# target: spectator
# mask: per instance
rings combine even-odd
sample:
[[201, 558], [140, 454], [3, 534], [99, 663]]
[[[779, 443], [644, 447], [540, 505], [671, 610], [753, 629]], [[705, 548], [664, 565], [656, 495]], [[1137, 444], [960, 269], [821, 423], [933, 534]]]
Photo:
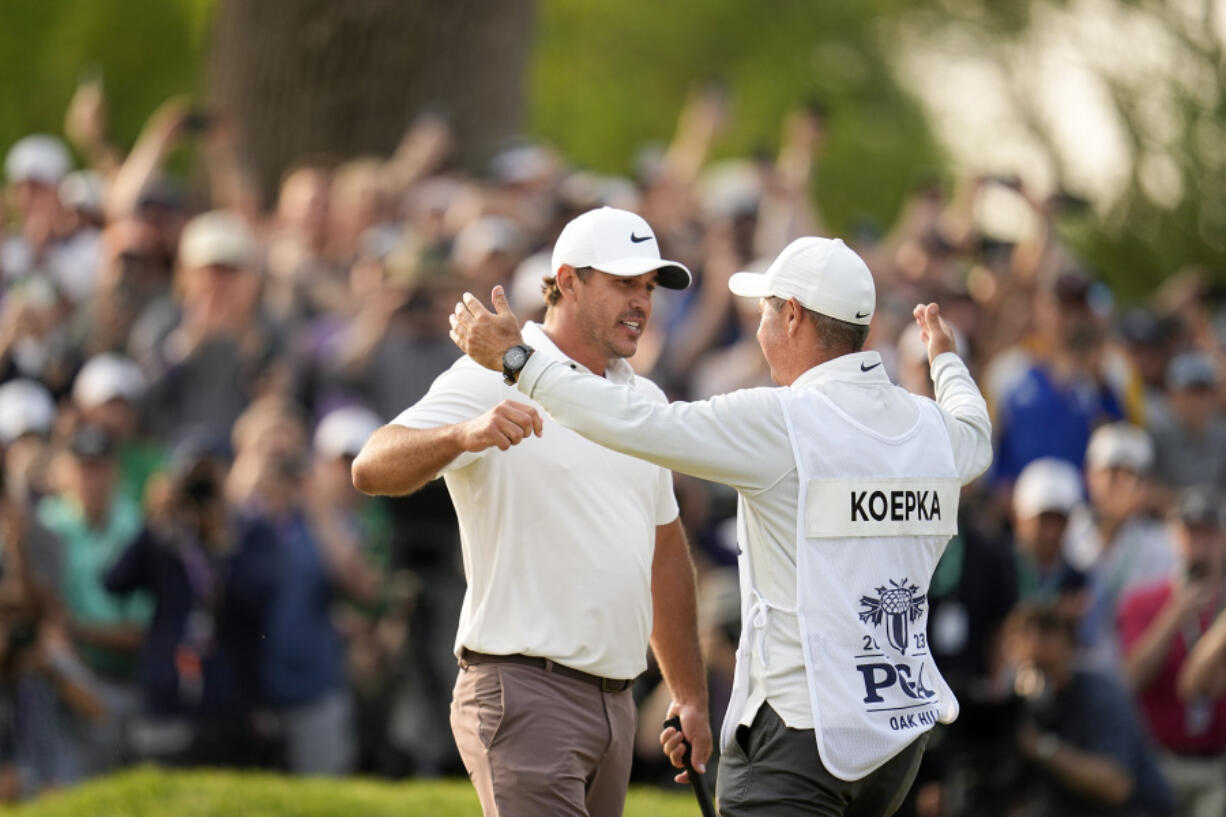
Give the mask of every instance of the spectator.
[[133, 353], [151, 376], [150, 415], [157, 433], [166, 440], [189, 428], [210, 424], [228, 429], [262, 386], [275, 379], [277, 342], [258, 305], [257, 248], [249, 230], [237, 215], [218, 210], [195, 217], [184, 230], [180, 244], [177, 286], [178, 302], [161, 301], [150, 305], [133, 331]]
[[[1012, 481], [1029, 462], [1044, 456], [1060, 458], [1081, 467], [1092, 430], [1104, 420], [1120, 420], [1124, 415], [1119, 399], [1103, 382], [1099, 364], [1103, 335], [1091, 313], [1088, 300], [1090, 281], [1076, 274], [1060, 275], [1053, 285], [1039, 290], [1035, 311], [1038, 330], [1036, 343], [1043, 348], [1038, 357], [998, 357], [997, 382], [992, 396], [996, 407], [997, 454], [993, 465], [997, 480]], [[1017, 369], [1011, 377], [999, 371], [1007, 360]]]
[[38, 518], [63, 544], [60, 584], [67, 625], [74, 647], [93, 676], [107, 716], [94, 723], [74, 721], [69, 726], [74, 755], [81, 775], [96, 774], [116, 767], [128, 756], [123, 734], [129, 719], [138, 710], [139, 698], [135, 685], [136, 655], [143, 641], [152, 606], [149, 597], [143, 594], [127, 598], [116, 597], [103, 586], [103, 575], [140, 532], [144, 521], [140, 507], [120, 490], [114, 456], [114, 440], [97, 426], [81, 426], [72, 437], [66, 451], [60, 453], [60, 491], [43, 499], [38, 506]]
[[1167, 528], [1149, 514], [1152, 498], [1147, 477], [1153, 463], [1153, 445], [1145, 432], [1124, 422], [1100, 427], [1092, 436], [1086, 458], [1086, 476], [1091, 504], [1078, 509], [1071, 515], [1065, 554], [1072, 566], [1087, 571], [1089, 598], [1081, 627], [1083, 657], [1088, 665], [1105, 672], [1119, 672], [1121, 662], [1114, 628], [1120, 601], [1127, 592], [1168, 573], [1176, 563]]
[[1157, 419], [1150, 429], [1155, 445], [1155, 476], [1165, 485], [1175, 488], [1204, 484], [1226, 489], [1226, 419], [1223, 415], [1218, 397], [1219, 380], [1214, 359], [1205, 353], [1190, 351], [1174, 357], [1165, 369], [1170, 411], [1167, 417]]
[[1018, 746], [1033, 775], [1033, 784], [1016, 789], [1026, 794], [1028, 813], [1050, 817], [1168, 813], [1172, 797], [1157, 767], [1143, 729], [1123, 688], [1108, 675], [1075, 667], [1076, 644], [1075, 627], [1052, 605], [1027, 606], [1017, 611], [1012, 646], [1015, 660], [1020, 667], [1022, 691], [1031, 695], [1028, 711], [1017, 733]]
[[59, 185], [72, 167], [71, 158], [62, 140], [48, 134], [35, 134], [23, 138], [10, 149], [5, 160], [6, 177], [12, 187], [18, 231], [0, 240], [0, 267], [7, 282], [37, 277], [46, 281], [54, 290], [66, 285], [74, 271], [71, 254], [64, 239], [65, 212], [59, 196]]
[[197, 765], [251, 765], [264, 760], [251, 713], [258, 702], [260, 646], [264, 603], [274, 580], [276, 543], [270, 527], [232, 512], [224, 501], [224, 463], [200, 437], [189, 437], [175, 449], [163, 499], [147, 526], [106, 573], [106, 590], [125, 598], [140, 592], [152, 596], [154, 607], [141, 662], [144, 718], [135, 734], [139, 756], [164, 762]]
[[128, 217], [106, 225], [101, 237], [96, 283], [90, 300], [80, 305], [72, 324], [73, 343], [86, 355], [127, 352], [132, 325], [150, 304], [168, 296], [173, 258], [163, 251], [159, 234], [153, 225], [142, 219]]
[[1126, 655], [1126, 672], [1148, 726], [1162, 751], [1162, 767], [1174, 790], [1178, 815], [1190, 817], [1226, 814], [1226, 697], [1211, 698], [1201, 695], [1185, 699], [1178, 694], [1177, 681], [1183, 663], [1226, 602], [1226, 534], [1223, 529], [1222, 492], [1212, 486], [1187, 487], [1180, 495], [1170, 525], [1178, 556], [1177, 573], [1131, 593], [1122, 602], [1118, 632]]
[[91, 358], [79, 372], [73, 385], [73, 403], [84, 423], [98, 426], [115, 440], [120, 482], [126, 493], [138, 503], [143, 502], [146, 485], [150, 478], [166, 461], [163, 447], [146, 438], [141, 432], [141, 411], [147, 387], [145, 377], [135, 362], [120, 355], [108, 353]]
[[363, 563], [352, 538], [336, 526], [332, 510], [308, 501], [304, 430], [296, 414], [278, 402], [267, 397], [247, 410], [234, 426], [236, 459], [228, 490], [232, 498], [271, 527], [276, 541], [273, 576], [264, 615], [265, 637], [262, 644], [261, 669], [264, 701], [279, 717], [289, 770], [302, 774], [343, 774], [351, 771], [355, 756], [352, 700], [344, 678], [343, 643], [331, 617], [333, 604], [343, 592], [368, 601], [377, 593], [377, 583]]
[[1023, 469], [1014, 487], [1013, 499], [1015, 552], [1018, 567], [1019, 599], [1026, 601], [1049, 602], [1060, 601], [1063, 612], [1076, 617], [1084, 608], [1085, 574], [1068, 563], [1062, 550], [1070, 514], [1083, 504], [1081, 476], [1076, 468], [1064, 461], [1053, 458], [1039, 458]]
[[8, 495], [30, 508], [47, 492], [49, 452], [48, 439], [56, 418], [56, 408], [51, 396], [42, 384], [28, 379], [15, 379], [0, 385], [0, 442], [4, 447], [4, 481]]

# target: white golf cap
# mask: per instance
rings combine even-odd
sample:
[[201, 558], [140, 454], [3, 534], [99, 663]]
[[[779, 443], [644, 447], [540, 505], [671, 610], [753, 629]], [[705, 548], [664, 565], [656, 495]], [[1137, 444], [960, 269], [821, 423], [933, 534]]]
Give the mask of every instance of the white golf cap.
[[0, 442], [7, 445], [30, 433], [45, 435], [51, 431], [56, 415], [56, 407], [48, 390], [36, 380], [22, 378], [9, 381], [0, 387]]
[[1013, 503], [1015, 514], [1019, 519], [1029, 519], [1046, 512], [1055, 512], [1068, 516], [1083, 500], [1081, 475], [1075, 466], [1063, 460], [1048, 457], [1033, 461], [1022, 470], [1014, 486]]
[[875, 287], [871, 272], [862, 259], [841, 240], [816, 237], [805, 237], [794, 240], [786, 247], [764, 273], [738, 272], [729, 279], [729, 288], [734, 294], [745, 297], [758, 298], [773, 296], [785, 299], [795, 297], [805, 308], [847, 323], [866, 325], [870, 324], [875, 308]]
[[590, 267], [619, 277], [632, 277], [655, 270], [659, 271], [658, 284], [667, 289], [685, 289], [691, 282], [691, 272], [681, 263], [662, 259], [654, 232], [643, 217], [628, 211], [609, 207], [600, 207], [577, 216], [564, 227], [555, 244], [552, 256], [551, 269], [554, 276], [563, 264], [578, 268]]
[[92, 358], [82, 367], [73, 384], [73, 399], [82, 408], [91, 409], [118, 398], [134, 404], [142, 400], [148, 384], [139, 366], [132, 359], [113, 353], [105, 353]]
[[65, 207], [76, 210], [81, 210], [100, 215], [102, 209], [105, 181], [102, 175], [93, 170], [82, 170], [67, 174], [59, 184], [59, 199]]
[[62, 140], [48, 134], [33, 134], [20, 140], [12, 146], [7, 155], [5, 163], [6, 176], [11, 183], [31, 181], [47, 185], [58, 185], [61, 180], [71, 169], [72, 164], [70, 155]]
[[313, 443], [316, 453], [326, 458], [338, 458], [344, 456], [356, 457], [369, 437], [383, 424], [377, 415], [367, 409], [359, 406], [348, 406], [331, 411], [322, 420], [316, 430]]
[[215, 210], [195, 216], [183, 230], [179, 245], [179, 261], [185, 268], [195, 268], [213, 266], [223, 266], [241, 268], [248, 266], [254, 256], [254, 239], [242, 218], [235, 214], [224, 210]]
[[1089, 468], [1125, 468], [1140, 474], [1147, 472], [1153, 464], [1154, 456], [1153, 444], [1148, 434], [1142, 429], [1125, 422], [1118, 422], [1101, 426], [1092, 434], [1086, 451], [1086, 463]]

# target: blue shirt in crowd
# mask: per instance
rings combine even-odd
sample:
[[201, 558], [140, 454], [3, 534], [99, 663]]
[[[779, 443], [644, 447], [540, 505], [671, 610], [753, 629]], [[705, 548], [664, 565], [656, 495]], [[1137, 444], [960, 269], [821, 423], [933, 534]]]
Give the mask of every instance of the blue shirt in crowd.
[[996, 480], [1010, 482], [1031, 462], [1042, 457], [1053, 457], [1067, 461], [1079, 468], [1083, 466], [1085, 453], [1092, 430], [1104, 420], [1123, 419], [1123, 411], [1118, 400], [1110, 389], [1089, 378], [1083, 378], [1064, 385], [1053, 380], [1041, 364], [1031, 367], [1024, 377], [1004, 395], [997, 412], [998, 450], [993, 462]]
[[343, 657], [339, 635], [332, 624], [330, 611], [337, 594], [314, 535], [302, 515], [296, 512], [274, 523], [277, 540], [277, 567], [275, 587], [269, 602], [266, 620], [266, 636], [262, 661], [266, 702], [277, 707], [295, 706], [312, 702], [324, 694], [340, 687], [343, 680]]

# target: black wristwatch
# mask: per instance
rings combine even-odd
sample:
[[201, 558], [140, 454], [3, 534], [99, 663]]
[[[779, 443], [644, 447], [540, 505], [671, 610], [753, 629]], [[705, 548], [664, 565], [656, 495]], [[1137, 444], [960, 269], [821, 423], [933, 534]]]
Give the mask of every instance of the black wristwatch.
[[502, 360], [502, 366], [505, 382], [512, 386], [516, 384], [520, 372], [524, 367], [534, 351], [532, 347], [522, 344], [511, 347], [505, 351]]

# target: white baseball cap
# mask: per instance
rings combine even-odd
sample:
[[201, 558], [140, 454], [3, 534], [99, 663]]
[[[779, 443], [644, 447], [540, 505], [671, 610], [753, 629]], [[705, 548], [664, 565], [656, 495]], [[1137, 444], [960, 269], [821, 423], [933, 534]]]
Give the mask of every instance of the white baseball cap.
[[1020, 519], [1029, 519], [1046, 512], [1055, 512], [1067, 515], [1083, 501], [1081, 474], [1074, 465], [1056, 458], [1047, 457], [1034, 460], [1022, 470], [1015, 484], [1013, 494], [1013, 505], [1016, 516]]
[[113, 353], [104, 353], [91, 358], [80, 370], [73, 384], [73, 398], [78, 405], [87, 409], [102, 405], [113, 399], [119, 398], [133, 404], [139, 402], [145, 394], [147, 382], [140, 368], [132, 359]]
[[1153, 464], [1154, 458], [1153, 444], [1148, 434], [1142, 429], [1125, 422], [1117, 422], [1101, 426], [1092, 434], [1087, 448], [1086, 457], [1087, 466], [1098, 468], [1125, 468], [1139, 474], [1147, 472]]
[[369, 437], [383, 424], [377, 415], [365, 408], [358, 406], [348, 406], [331, 411], [322, 420], [316, 430], [313, 442], [316, 453], [326, 458], [338, 458], [344, 456], [356, 457]]
[[47, 185], [57, 185], [71, 168], [72, 164], [68, 150], [61, 139], [47, 134], [34, 134], [25, 137], [13, 145], [6, 156], [5, 169], [8, 180], [14, 184], [29, 181], [37, 182]]
[[773, 296], [785, 299], [795, 297], [805, 308], [848, 323], [866, 325], [870, 324], [875, 308], [875, 287], [872, 275], [864, 261], [840, 239], [805, 237], [794, 240], [786, 247], [764, 273], [738, 272], [729, 279], [729, 289], [736, 295], [754, 298]]
[[550, 268], [555, 275], [563, 264], [578, 268], [590, 267], [619, 277], [632, 277], [655, 270], [659, 271], [658, 284], [667, 289], [686, 289], [691, 283], [691, 272], [681, 263], [662, 259], [654, 232], [643, 217], [628, 211], [609, 207], [600, 207], [577, 216], [564, 227], [555, 244]]
[[100, 215], [102, 210], [105, 181], [101, 174], [91, 170], [81, 170], [67, 174], [60, 183], [58, 190], [61, 203], [69, 209], [81, 210]]
[[45, 435], [51, 431], [56, 415], [56, 408], [49, 391], [39, 382], [31, 379], [19, 378], [0, 385], [0, 442], [7, 445], [30, 433]]
[[179, 245], [179, 260], [185, 268], [197, 268], [217, 265], [239, 268], [247, 267], [254, 254], [254, 239], [242, 218], [235, 214], [224, 210], [215, 210], [195, 216], [183, 230]]

